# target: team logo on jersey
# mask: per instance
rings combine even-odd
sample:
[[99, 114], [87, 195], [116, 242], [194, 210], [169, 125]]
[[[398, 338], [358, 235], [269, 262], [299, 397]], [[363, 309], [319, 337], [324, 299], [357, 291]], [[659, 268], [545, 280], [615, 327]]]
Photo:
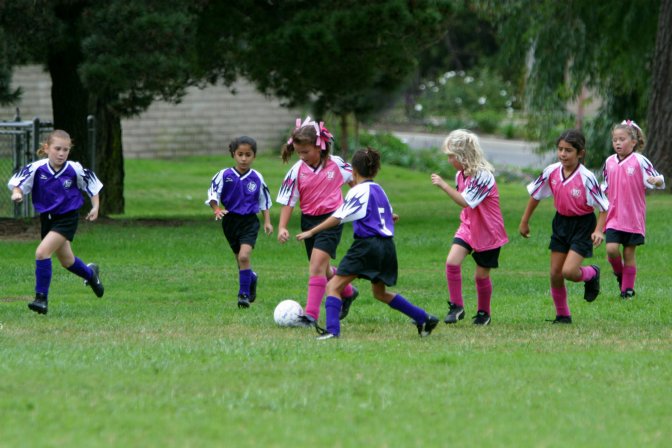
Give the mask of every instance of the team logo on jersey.
[[70, 188], [72, 184], [72, 180], [68, 179], [63, 182], [63, 186], [65, 189], [69, 189]]
[[578, 188], [572, 188], [571, 192], [571, 196], [575, 198], [579, 198], [581, 195], [581, 190]]
[[556, 179], [552, 179], [551, 182], [551, 184], [555, 186], [557, 184], [557, 180]]
[[247, 186], [247, 190], [252, 193], [253, 191], [254, 193], [257, 189], [257, 184], [254, 182], [249, 182]]
[[227, 176], [224, 181], [226, 183], [232, 182], [235, 180], [229, 176]]
[[45, 174], [41, 174], [40, 177], [41, 180], [47, 180], [48, 178]]
[[635, 168], [633, 167], [627, 167], [626, 172], [628, 176], [633, 176], [635, 172]]
[[335, 176], [335, 172], [333, 171], [328, 171], [327, 174], [327, 179], [329, 180], [333, 180]]

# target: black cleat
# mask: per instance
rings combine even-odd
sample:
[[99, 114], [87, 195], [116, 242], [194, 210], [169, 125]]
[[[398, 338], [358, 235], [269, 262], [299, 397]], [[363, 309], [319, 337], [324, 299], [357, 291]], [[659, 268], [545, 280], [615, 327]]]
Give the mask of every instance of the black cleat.
[[437, 317], [428, 314], [424, 324], [416, 324], [420, 337], [425, 337], [429, 336], [439, 323], [439, 319]]
[[28, 306], [29, 309], [40, 314], [47, 314], [48, 310], [48, 299], [46, 294], [40, 293], [36, 293], [35, 300], [29, 303]]
[[476, 325], [480, 325], [484, 326], [489, 325], [491, 321], [491, 317], [490, 316], [487, 312], [479, 310], [477, 313], [478, 314], [473, 317], [473, 324]]
[[595, 277], [591, 279], [584, 282], [584, 298], [587, 302], [591, 302], [596, 299], [600, 292], [600, 270], [599, 266], [595, 265], [590, 265], [595, 269], [596, 273]]
[[548, 320], [554, 324], [571, 324], [572, 320], [571, 316], [555, 316], [557, 317], [553, 320]]
[[258, 277], [256, 273], [252, 271], [252, 276], [249, 290], [250, 290], [249, 298], [249, 302], [252, 303], [256, 300], [257, 286]]
[[347, 297], [343, 297], [342, 302], [342, 307], [339, 316], [339, 320], [342, 320], [346, 318], [349, 312], [350, 307], [359, 294], [358, 288], [352, 286], [353, 292], [351, 296]]
[[310, 327], [314, 328], [317, 327], [317, 322], [312, 316], [306, 315], [302, 315], [298, 317], [296, 324], [297, 327]]
[[620, 291], [622, 288], [622, 273], [620, 274], [614, 273], [614, 274], [616, 277], [619, 288]]
[[635, 293], [634, 289], [629, 288], [622, 292], [621, 293], [621, 298], [625, 300], [629, 300], [635, 297]]
[[104, 288], [99, 275], [99, 267], [94, 263], [90, 263], [86, 265], [92, 270], [92, 277], [90, 281], [84, 281], [84, 284], [90, 286], [96, 296], [100, 298], [104, 295]]
[[443, 321], [447, 324], [452, 324], [456, 323], [460, 320], [464, 319], [465, 313], [463, 307], [449, 302], [449, 311]]
[[250, 300], [248, 295], [244, 294], [239, 294], [238, 296], [238, 300], [237, 305], [238, 303], [238, 308], [249, 308], [250, 306]]

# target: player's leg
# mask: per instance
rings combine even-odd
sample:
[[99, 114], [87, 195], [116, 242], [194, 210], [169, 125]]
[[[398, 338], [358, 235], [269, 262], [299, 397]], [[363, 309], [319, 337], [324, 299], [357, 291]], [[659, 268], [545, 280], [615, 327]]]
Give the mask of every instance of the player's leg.
[[447, 257], [445, 269], [449, 298], [448, 304], [449, 308], [448, 312], [444, 320], [445, 323], [450, 324], [455, 323], [464, 318], [464, 304], [462, 294], [462, 285], [461, 266], [466, 256], [470, 253], [469, 249], [459, 244], [454, 243], [451, 248]]
[[309, 265], [309, 273], [308, 292], [305, 313], [316, 321], [319, 317], [320, 312], [320, 308], [326, 289], [327, 280], [326, 271], [329, 266], [330, 258], [330, 254], [320, 249], [313, 247], [310, 258]]
[[551, 251], [550, 277], [551, 289], [551, 294], [556, 311], [556, 317], [553, 323], [571, 323], [571, 314], [568, 303], [567, 296], [567, 291], [564, 283], [563, 268], [568, 254], [564, 252]]
[[51, 279], [52, 279], [52, 262], [51, 257], [54, 252], [67, 241], [64, 236], [56, 232], [50, 231], [44, 237], [36, 249], [35, 254], [35, 300], [28, 304], [29, 309], [41, 314], [46, 314], [48, 311], [48, 297]]
[[[606, 245], [607, 259], [612, 268], [612, 270], [617, 279], [618, 284], [621, 291], [622, 291], [622, 281], [624, 266], [623, 259], [621, 255], [620, 248], [620, 244], [617, 242], [607, 242]], [[606, 235], [609, 236], [609, 233]], [[624, 250], [625, 253], [625, 247]]]
[[250, 292], [253, 274], [251, 268], [251, 254], [253, 247], [249, 244], [241, 243], [236, 258], [239, 270], [239, 279], [238, 306], [241, 308], [247, 308], [252, 301], [250, 296]]
[[621, 297], [627, 299], [632, 298], [635, 294], [634, 288], [637, 270], [635, 252], [637, 246], [633, 245], [629, 245], [623, 247], [623, 254], [624, 262], [621, 293]]
[[326, 293], [327, 295], [325, 303], [326, 319], [326, 329], [328, 333], [317, 338], [319, 339], [327, 339], [340, 336], [340, 317], [342, 306], [342, 294], [346, 286], [356, 278], [356, 275], [350, 275], [346, 276], [334, 275], [329, 281], [326, 287]]
[[582, 266], [581, 265], [585, 257], [577, 252], [570, 250], [563, 265], [562, 274], [565, 279], [575, 282], [584, 282], [584, 299], [589, 302], [594, 301], [600, 293], [600, 271], [598, 265]]
[[386, 304], [390, 307], [404, 314], [409, 317], [415, 322], [420, 336], [423, 337], [429, 336], [439, 322], [438, 318], [429, 314], [423, 309], [416, 306], [399, 294], [388, 292], [384, 283], [380, 282], [372, 283], [372, 290], [374, 298]]
[[478, 305], [477, 312], [473, 319], [473, 323], [477, 325], [489, 325], [491, 318], [491, 300], [493, 288], [490, 276], [490, 268], [488, 267], [481, 266], [477, 264], [475, 274], [475, 280], [477, 295], [477, 301]]

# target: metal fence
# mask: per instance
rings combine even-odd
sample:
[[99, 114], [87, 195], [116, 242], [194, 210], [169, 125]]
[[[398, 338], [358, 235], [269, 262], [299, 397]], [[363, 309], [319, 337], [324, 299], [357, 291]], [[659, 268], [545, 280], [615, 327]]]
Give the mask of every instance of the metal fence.
[[36, 118], [31, 121], [21, 121], [18, 111], [14, 121], [6, 122], [0, 122], [0, 179], [2, 191], [0, 195], [0, 218], [12, 217], [17, 218], [34, 216], [34, 211], [29, 196], [20, 204], [14, 204], [11, 200], [11, 195], [6, 186], [10, 177], [24, 166], [36, 159], [36, 153], [41, 142], [45, 140], [48, 134], [53, 130], [52, 122], [43, 122]]

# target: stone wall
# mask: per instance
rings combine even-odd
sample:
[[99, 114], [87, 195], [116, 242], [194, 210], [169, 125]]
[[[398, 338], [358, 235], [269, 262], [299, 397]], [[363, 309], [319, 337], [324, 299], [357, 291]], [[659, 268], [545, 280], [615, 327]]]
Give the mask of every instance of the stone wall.
[[[279, 150], [300, 113], [282, 107], [277, 99], [266, 97], [258, 92], [248, 82], [240, 81], [231, 86], [236, 93], [232, 94], [228, 88], [222, 85], [210, 86], [204, 89], [190, 88], [181, 103], [173, 104], [161, 101], [154, 102], [147, 111], [137, 117], [122, 120], [124, 154], [125, 158], [138, 158], [171, 157], [193, 154], [219, 154], [226, 149], [230, 140], [240, 135], [249, 135], [257, 140], [260, 152]], [[13, 78], [13, 86], [22, 88], [24, 92], [19, 106], [22, 120], [31, 120], [36, 116], [43, 120], [52, 121], [51, 98], [51, 81], [49, 75], [38, 66], [16, 67]], [[16, 106], [0, 108], [0, 120], [9, 121], [14, 119]]]

